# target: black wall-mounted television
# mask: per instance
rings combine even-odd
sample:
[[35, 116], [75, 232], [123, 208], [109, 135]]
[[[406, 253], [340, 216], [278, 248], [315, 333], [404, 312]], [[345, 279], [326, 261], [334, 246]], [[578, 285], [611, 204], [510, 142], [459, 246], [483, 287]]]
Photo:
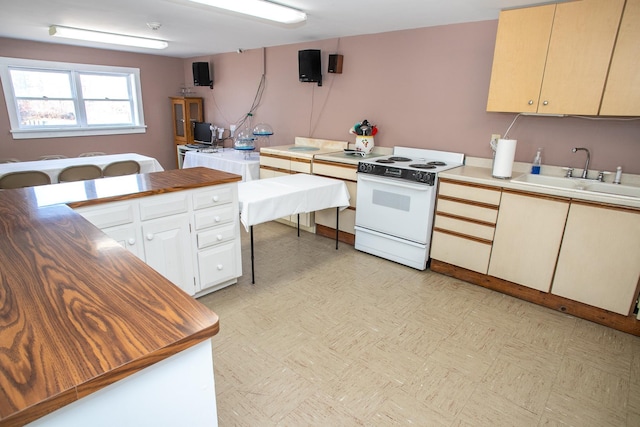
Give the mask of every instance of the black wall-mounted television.
[[212, 144], [212, 136], [211, 123], [201, 122], [194, 122], [194, 142], [198, 143], [207, 144]]

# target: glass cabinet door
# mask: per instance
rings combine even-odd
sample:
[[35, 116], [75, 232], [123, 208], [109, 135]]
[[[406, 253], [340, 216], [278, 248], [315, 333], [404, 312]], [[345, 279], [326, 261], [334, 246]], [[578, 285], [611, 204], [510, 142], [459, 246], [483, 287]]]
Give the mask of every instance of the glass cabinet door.
[[182, 103], [173, 102], [174, 126], [174, 137], [179, 138], [183, 138], [186, 136], [185, 131], [185, 120], [184, 107]]

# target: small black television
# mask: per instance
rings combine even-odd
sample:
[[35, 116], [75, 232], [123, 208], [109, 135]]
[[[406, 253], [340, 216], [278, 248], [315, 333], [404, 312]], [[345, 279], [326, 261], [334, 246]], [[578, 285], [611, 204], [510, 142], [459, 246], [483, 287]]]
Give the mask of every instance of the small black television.
[[197, 143], [212, 145], [212, 136], [211, 123], [201, 122], [194, 122], [194, 133], [193, 131], [194, 138], [194, 142]]

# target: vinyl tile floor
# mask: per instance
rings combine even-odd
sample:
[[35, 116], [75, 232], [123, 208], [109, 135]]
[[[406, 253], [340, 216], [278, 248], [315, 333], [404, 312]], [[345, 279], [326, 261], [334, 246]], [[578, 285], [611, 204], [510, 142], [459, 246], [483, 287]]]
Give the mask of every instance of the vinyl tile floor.
[[242, 230], [243, 274], [238, 283], [199, 299], [220, 316], [220, 332], [212, 340], [219, 426], [511, 426], [640, 426], [640, 338], [426, 270], [420, 271], [354, 250], [352, 246], [341, 243], [337, 251], [333, 240], [302, 231], [298, 238], [295, 229], [272, 221], [254, 227], [256, 284], [251, 284], [249, 234]]

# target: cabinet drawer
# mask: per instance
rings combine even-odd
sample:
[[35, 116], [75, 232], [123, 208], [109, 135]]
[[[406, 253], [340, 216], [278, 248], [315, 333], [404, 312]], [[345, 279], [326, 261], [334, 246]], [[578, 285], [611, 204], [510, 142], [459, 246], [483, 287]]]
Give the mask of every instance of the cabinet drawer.
[[234, 220], [234, 209], [233, 205], [229, 204], [214, 208], [204, 211], [196, 212], [194, 216], [195, 222], [195, 229], [200, 230], [219, 225], [231, 222]]
[[130, 223], [134, 222], [135, 216], [135, 211], [133, 203], [129, 202], [116, 202], [97, 206], [99, 207], [78, 208], [74, 210], [81, 215], [95, 226], [101, 229]]
[[205, 250], [198, 253], [198, 269], [201, 289], [203, 290], [214, 285], [237, 277], [236, 252], [236, 242], [232, 242], [217, 246], [210, 249]]
[[233, 223], [229, 224], [218, 227], [208, 230], [197, 233], [196, 240], [197, 238], [197, 248], [201, 249], [234, 239], [236, 235], [236, 225]]
[[485, 225], [450, 217], [440, 215], [436, 215], [434, 225], [434, 227], [455, 232], [456, 233], [462, 234], [490, 241], [492, 241], [494, 236], [495, 228], [490, 226]]
[[285, 158], [273, 156], [263, 153], [261, 153], [259, 162], [261, 167], [265, 166], [278, 169], [289, 170], [291, 162], [289, 158]]
[[311, 162], [309, 159], [308, 161], [300, 160], [300, 161], [292, 159], [290, 163], [290, 171], [294, 172], [305, 173], [306, 173], [310, 174], [312, 169]]
[[201, 209], [224, 204], [232, 202], [233, 198], [233, 188], [230, 186], [217, 186], [210, 189], [200, 191], [193, 195], [193, 205], [195, 210]]
[[439, 232], [434, 230], [430, 255], [434, 259], [454, 265], [483, 274], [487, 274], [488, 267], [491, 250], [491, 245], [468, 239]]
[[484, 203], [496, 206], [500, 205], [501, 189], [492, 189], [447, 182], [440, 182], [438, 194], [444, 196], [467, 200], [475, 202]]
[[321, 175], [353, 181], [357, 181], [357, 165], [337, 164], [329, 164], [322, 161], [314, 160], [312, 167], [313, 174]]
[[486, 222], [491, 224], [495, 224], [497, 219], [498, 210], [481, 206], [442, 199], [438, 199], [437, 206], [437, 212], [440, 212], [471, 219]]
[[176, 192], [178, 193], [155, 196], [143, 199], [139, 202], [140, 216], [143, 221], [187, 212], [189, 208], [188, 199], [188, 191]]

